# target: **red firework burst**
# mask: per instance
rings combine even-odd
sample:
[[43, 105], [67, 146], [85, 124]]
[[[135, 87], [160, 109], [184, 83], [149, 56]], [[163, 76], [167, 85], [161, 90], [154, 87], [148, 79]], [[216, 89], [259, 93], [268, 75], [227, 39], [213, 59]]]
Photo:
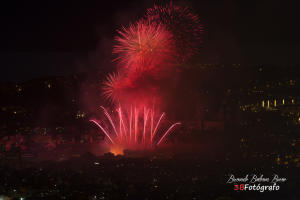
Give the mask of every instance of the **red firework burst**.
[[197, 53], [199, 44], [201, 43], [201, 36], [203, 32], [203, 28], [199, 21], [199, 17], [191, 12], [190, 8], [186, 7], [175, 6], [172, 2], [168, 5], [164, 6], [160, 6], [154, 5], [154, 7], [147, 10], [146, 18], [153, 24], [157, 23], [165, 25], [168, 31], [169, 31], [173, 34], [176, 45], [176, 49], [178, 50], [178, 54], [181, 58], [182, 62], [187, 59], [196, 53]]
[[115, 59], [120, 63], [122, 67], [127, 69], [136, 71], [137, 70], [141, 71], [146, 70], [152, 69], [156, 67], [160, 67], [167, 66], [170, 62], [174, 61], [176, 51], [174, 45], [173, 36], [170, 32], [166, 30], [165, 26], [158, 23], [156, 24], [151, 24], [145, 20], [141, 20], [134, 25], [130, 25], [129, 28], [124, 28], [118, 31], [119, 35], [115, 38], [117, 43], [114, 47], [113, 52], [119, 56]]
[[119, 73], [111, 73], [113, 74], [109, 74], [103, 84], [103, 94], [106, 99], [115, 102], [119, 100], [124, 89], [124, 85], [126, 87], [128, 87], [128, 82], [127, 84], [126, 78]]

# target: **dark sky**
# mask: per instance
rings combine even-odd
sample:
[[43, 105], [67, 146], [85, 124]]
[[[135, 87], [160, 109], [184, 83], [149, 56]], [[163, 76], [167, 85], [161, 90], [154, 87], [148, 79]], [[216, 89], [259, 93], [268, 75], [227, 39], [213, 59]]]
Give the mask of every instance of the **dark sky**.
[[[0, 38], [0, 49], [1, 81], [14, 80], [24, 80], [51, 75], [70, 74], [75, 72], [88, 70], [94, 67], [104, 67], [110, 65], [113, 38], [116, 34], [116, 29], [133, 22], [144, 14], [146, 9], [150, 7], [156, 2], [169, 2], [164, 0], [158, 1], [150, 0], [114, 1], [116, 0], [99, 1], [75, 1], [71, 2], [61, 1], [41, 1], [37, 2], [25, 1], [21, 4], [17, 1], [2, 2], [0, 8], [0, 23], [1, 27]], [[199, 56], [202, 63], [239, 63], [263, 63], [268, 64], [279, 63], [296, 64], [300, 63], [298, 58], [300, 34], [298, 27], [300, 17], [297, 11], [296, 1], [261, 0], [257, 1], [246, 0], [242, 1], [238, 0], [217, 1], [209, 0], [188, 0], [184, 1], [175, 1], [175, 3], [188, 5], [199, 15], [205, 29], [204, 44]]]

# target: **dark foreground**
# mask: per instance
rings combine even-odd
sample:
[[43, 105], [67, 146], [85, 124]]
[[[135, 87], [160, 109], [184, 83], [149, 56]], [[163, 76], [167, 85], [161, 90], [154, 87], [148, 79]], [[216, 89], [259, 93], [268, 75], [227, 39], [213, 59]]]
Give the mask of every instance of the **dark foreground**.
[[[29, 161], [24, 158], [20, 159], [1, 160], [0, 199], [89, 199], [156, 199], [205, 199], [227, 200], [234, 199], [298, 199], [300, 195], [298, 188], [300, 184], [299, 167], [295, 165], [277, 165], [272, 156], [262, 157], [250, 156], [239, 154], [234, 155], [226, 153], [222, 154], [208, 153], [203, 150], [203, 152], [167, 154], [157, 153], [145, 157], [135, 156], [130, 157], [107, 155], [97, 157], [89, 153], [83, 154], [79, 157], [73, 157], [60, 161]], [[233, 183], [227, 183], [230, 174], [240, 177], [256, 175], [266, 177], [273, 177], [274, 173], [281, 177], [286, 177], [287, 181], [277, 184], [281, 188], [277, 191], [235, 191]], [[269, 185], [272, 183], [261, 183], [261, 185]]]

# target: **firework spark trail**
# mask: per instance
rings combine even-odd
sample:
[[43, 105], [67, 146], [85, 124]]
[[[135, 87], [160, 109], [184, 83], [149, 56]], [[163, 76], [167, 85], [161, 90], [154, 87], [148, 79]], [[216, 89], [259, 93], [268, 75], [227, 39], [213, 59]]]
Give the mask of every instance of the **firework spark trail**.
[[130, 139], [129, 140], [131, 144], [132, 140], [132, 105], [130, 108], [130, 113], [129, 126], [129, 133], [130, 137], [129, 135]]
[[137, 140], [137, 133], [138, 129], [137, 131], [138, 127], [138, 114], [139, 112], [136, 108], [135, 106], [135, 122], [134, 120], [135, 128], [135, 141], [134, 141], [136, 144]]
[[157, 131], [158, 125], [159, 127], [160, 122], [165, 115], [165, 113], [162, 113], [162, 114], [159, 119], [157, 123], [153, 133], [152, 136], [151, 140], [153, 140], [154, 137]]
[[152, 143], [153, 131], [152, 133], [153, 129], [153, 124], [154, 112], [154, 108], [152, 108], [151, 113], [151, 119], [150, 132], [150, 143]]
[[122, 125], [122, 117], [120, 109], [121, 110], [120, 106], [118, 110], [117, 108], [117, 112], [119, 116], [119, 127], [120, 139], [122, 142], [123, 138]]
[[158, 142], [157, 144], [158, 146], [167, 135], [176, 125], [180, 125], [182, 123], [176, 123], [172, 125], [165, 133]]
[[148, 117], [149, 110], [147, 110], [144, 106], [144, 124], [143, 137], [143, 141], [145, 145], [146, 143], [146, 128]]
[[104, 113], [109, 120], [115, 132], [115, 133], [117, 136], [118, 138], [118, 132], [117, 134], [116, 128], [111, 118], [106, 109], [102, 106], [101, 107], [104, 111]]
[[112, 144], [116, 144], [115, 143], [111, 138], [104, 128], [96, 121], [94, 120], [89, 120], [98, 126], [104, 133], [109, 139], [112, 143]]

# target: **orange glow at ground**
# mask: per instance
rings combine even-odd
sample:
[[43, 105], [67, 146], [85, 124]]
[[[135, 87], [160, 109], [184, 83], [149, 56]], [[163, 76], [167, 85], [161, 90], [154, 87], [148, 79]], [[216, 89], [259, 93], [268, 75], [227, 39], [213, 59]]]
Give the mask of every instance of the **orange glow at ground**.
[[114, 154], [115, 155], [123, 155], [124, 154], [123, 150], [125, 150], [121, 147], [115, 146], [113, 146], [110, 148], [110, 152]]

